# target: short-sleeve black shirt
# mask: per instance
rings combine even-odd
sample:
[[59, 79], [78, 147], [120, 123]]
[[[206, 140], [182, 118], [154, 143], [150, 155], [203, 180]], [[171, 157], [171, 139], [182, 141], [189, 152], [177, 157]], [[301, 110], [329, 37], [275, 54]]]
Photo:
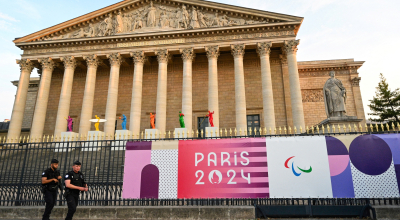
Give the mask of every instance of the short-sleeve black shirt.
[[[72, 182], [69, 182], [73, 185], [81, 187], [83, 187], [87, 184], [85, 182], [83, 173], [80, 172], [76, 173], [73, 171], [69, 171], [65, 176], [65, 180], [69, 180]], [[79, 195], [80, 191], [76, 189], [69, 189], [70, 192]]]
[[[47, 179], [47, 180], [55, 178], [56, 180], [60, 176], [60, 172], [58, 170], [54, 170], [50, 168], [46, 169], [42, 174], [42, 177], [46, 177]], [[51, 182], [46, 184], [42, 184], [42, 185], [46, 185], [53, 186], [58, 184], [53, 181]]]

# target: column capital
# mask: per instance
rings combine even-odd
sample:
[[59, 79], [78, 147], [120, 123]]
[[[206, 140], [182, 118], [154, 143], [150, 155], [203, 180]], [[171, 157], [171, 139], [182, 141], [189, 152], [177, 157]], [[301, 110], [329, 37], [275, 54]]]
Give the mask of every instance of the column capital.
[[70, 68], [75, 69], [77, 65], [77, 62], [74, 56], [64, 56], [66, 57], [61, 57], [60, 59], [64, 64], [65, 68]]
[[213, 58], [218, 58], [220, 54], [219, 51], [219, 46], [207, 46], [206, 45], [205, 50], [207, 54], [208, 59]]
[[16, 63], [19, 64], [21, 72], [22, 71], [29, 71], [27, 72], [31, 73], [34, 67], [34, 65], [32, 61], [28, 59], [20, 59], [22, 60], [17, 60]]
[[157, 55], [157, 59], [159, 63], [168, 63], [168, 62], [170, 58], [170, 54], [169, 54], [167, 49], [164, 49], [160, 50], [156, 50], [155, 53]]
[[245, 45], [243, 44], [233, 44], [235, 45], [231, 45], [231, 54], [235, 57], [243, 57], [245, 53]]
[[121, 64], [124, 60], [124, 59], [121, 55], [120, 53], [115, 53], [111, 54], [107, 54], [106, 56], [109, 60], [111, 65], [114, 66], [112, 65], [116, 65], [120, 66]]
[[300, 41], [301, 40], [291, 40], [289, 41], [284, 41], [284, 49], [287, 54], [291, 54], [296, 53], [298, 49], [297, 46], [299, 45]]
[[97, 68], [101, 62], [101, 61], [98, 57], [97, 55], [93, 54], [92, 55], [84, 56], [83, 57], [84, 61], [85, 59], [88, 67], [92, 67]]
[[48, 57], [46, 58], [42, 58], [38, 60], [42, 67], [42, 70], [46, 70], [47, 69], [51, 71], [53, 71], [56, 65], [54, 61], [53, 62], [52, 58]]
[[144, 51], [135, 51], [130, 53], [131, 57], [133, 57], [134, 64], [135, 63], [142, 63], [143, 65], [144, 61], [145, 63], [146, 57], [144, 53]]
[[260, 58], [261, 56], [270, 55], [272, 44], [272, 42], [260, 42], [262, 43], [257, 43], [257, 53], [259, 54]]
[[180, 53], [182, 53], [182, 57], [183, 61], [193, 61], [194, 57], [195, 59], [196, 54], [194, 53], [194, 49], [192, 48], [183, 48], [185, 49], [180, 49]]

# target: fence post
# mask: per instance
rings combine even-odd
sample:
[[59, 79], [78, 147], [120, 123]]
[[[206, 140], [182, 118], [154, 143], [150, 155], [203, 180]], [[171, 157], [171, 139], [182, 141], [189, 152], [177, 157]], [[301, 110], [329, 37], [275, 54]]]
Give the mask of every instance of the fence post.
[[[67, 169], [68, 152], [69, 150], [70, 142], [67, 142], [67, 146], [65, 154], [64, 165], [64, 172], [61, 180], [61, 182], [64, 177], [67, 171], [66, 169]], [[63, 190], [60, 190], [61, 192], [59, 196], [59, 206], [62, 206], [63, 196], [64, 195]], [[62, 187], [62, 189], [66, 188], [64, 187], [66, 186]], [[62, 182], [61, 185], [63, 186]]]
[[20, 179], [17, 191], [17, 197], [16, 195], [17, 201], [15, 203], [16, 206], [20, 206], [21, 205], [20, 200], [21, 202], [21, 196], [22, 182], [23, 180], [26, 163], [28, 152], [28, 144], [23, 144], [21, 145], [26, 147], [25, 152], [24, 159], [22, 167]]
[[108, 201], [109, 187], [109, 183], [110, 171], [111, 155], [111, 147], [109, 147], [109, 153], [108, 168], [107, 175], [106, 188], [105, 203], [104, 205], [106, 206], [108, 205]]

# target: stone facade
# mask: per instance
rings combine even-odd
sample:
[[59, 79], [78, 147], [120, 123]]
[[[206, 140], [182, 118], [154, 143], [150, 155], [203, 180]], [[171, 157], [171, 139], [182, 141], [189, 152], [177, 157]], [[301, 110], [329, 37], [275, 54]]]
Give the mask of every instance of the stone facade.
[[[362, 103], [357, 70], [364, 63], [347, 60], [297, 62], [296, 54], [299, 41], [295, 38], [304, 18], [260, 11], [198, 0], [163, 1], [127, 0], [13, 41], [24, 51], [20, 62], [22, 83], [16, 94], [22, 94], [21, 99], [16, 99], [13, 115], [19, 116], [25, 105], [24, 96], [28, 92], [26, 78], [34, 66], [42, 70], [33, 119], [26, 115], [26, 120], [32, 121], [31, 136], [58, 135], [67, 128], [64, 120], [69, 114], [74, 120], [73, 131], [85, 135], [88, 128], [87, 117], [97, 115], [108, 120], [105, 124], [100, 124], [100, 129], [110, 135], [114, 133], [114, 120], [125, 114], [129, 120], [127, 126], [132, 131], [138, 132], [150, 127], [149, 113], [156, 113], [156, 127], [161, 131], [172, 131], [179, 126], [179, 110], [192, 109], [185, 121], [191, 120], [190, 130], [197, 130], [198, 118], [206, 115], [208, 110], [215, 111], [214, 122], [218, 128], [246, 129], [246, 115], [260, 115], [260, 127], [304, 127], [314, 125], [325, 119], [324, 103], [319, 96], [324, 84], [329, 77], [328, 72], [334, 69], [348, 91], [347, 114], [365, 119]], [[22, 125], [18, 119], [10, 123], [12, 135], [19, 136]], [[182, 96], [182, 90], [192, 92], [192, 96]], [[185, 65], [181, 55], [188, 52], [184, 57]], [[32, 114], [27, 110], [24, 115]]]

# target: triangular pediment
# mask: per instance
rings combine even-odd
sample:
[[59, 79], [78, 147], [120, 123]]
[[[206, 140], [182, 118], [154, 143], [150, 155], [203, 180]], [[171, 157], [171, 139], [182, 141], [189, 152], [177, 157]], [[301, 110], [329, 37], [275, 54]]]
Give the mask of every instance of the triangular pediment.
[[156, 0], [152, 1], [148, 0], [126, 0], [110, 6], [79, 17], [32, 34], [15, 40], [15, 43], [38, 41], [44, 41], [113, 36], [129, 34], [150, 33], [211, 28], [224, 28], [228, 27], [275, 23], [290, 22], [301, 23], [303, 18], [299, 17], [269, 12], [212, 2], [201, 0]]

